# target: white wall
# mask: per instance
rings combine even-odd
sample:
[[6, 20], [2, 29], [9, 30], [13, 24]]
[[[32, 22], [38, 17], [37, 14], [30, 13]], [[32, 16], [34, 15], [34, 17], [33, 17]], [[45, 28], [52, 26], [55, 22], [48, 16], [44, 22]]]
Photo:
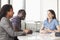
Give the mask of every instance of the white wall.
[[10, 3], [13, 5], [14, 12], [14, 16], [16, 16], [18, 11], [21, 9], [24, 9], [24, 0], [10, 0], [14, 2]]
[[26, 21], [32, 21], [32, 22], [36, 21], [40, 21], [40, 0], [26, 0], [26, 13], [27, 13], [26, 17]]
[[59, 7], [59, 10], [58, 8], [59, 16], [58, 14], [59, 18], [59, 22], [60, 20], [60, 0], [59, 1], [59, 5], [58, 3]]
[[40, 20], [43, 21], [46, 19], [47, 15], [47, 10], [52, 9], [56, 12], [56, 16], [57, 14], [57, 0], [40, 0], [41, 2], [40, 1], [41, 7], [40, 11], [41, 10], [40, 16]]
[[31, 21], [29, 22], [34, 21], [44, 21], [47, 17], [47, 10], [52, 9], [55, 11], [57, 17], [57, 0], [25, 0], [26, 2], [24, 5], [24, 0], [13, 0], [13, 3], [12, 0], [11, 1], [13, 6], [15, 14], [13, 15], [16, 16], [19, 9], [24, 9], [25, 7], [27, 15], [26, 16], [26, 21]]

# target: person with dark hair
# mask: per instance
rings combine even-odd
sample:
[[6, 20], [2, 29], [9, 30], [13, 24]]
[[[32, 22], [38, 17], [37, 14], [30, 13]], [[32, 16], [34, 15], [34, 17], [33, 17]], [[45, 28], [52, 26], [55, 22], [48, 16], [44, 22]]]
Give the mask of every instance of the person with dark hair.
[[14, 30], [17, 31], [22, 31], [21, 26], [21, 20], [24, 20], [26, 15], [26, 13], [24, 9], [20, 9], [22, 10], [19, 10], [17, 16], [13, 17], [11, 20], [13, 27]]
[[21, 27], [21, 20], [24, 20], [26, 15], [26, 14], [25, 10], [21, 9], [20, 11], [19, 9], [17, 16], [13, 17], [11, 20], [13, 27], [14, 30], [17, 31], [21, 31], [22, 30]]
[[47, 33], [58, 32], [59, 30], [59, 23], [56, 18], [56, 16], [54, 10], [48, 10], [48, 16], [46, 20], [44, 22], [43, 26], [40, 31], [41, 33], [44, 32], [42, 33]]
[[8, 4], [4, 5], [1, 9], [0, 14], [0, 40], [15, 40], [16, 35], [17, 36], [19, 36], [24, 33], [26, 32], [20, 32], [22, 31], [15, 32], [12, 27], [12, 24], [9, 19], [14, 15], [12, 14], [14, 14], [12, 5]]
[[[6, 16], [9, 16], [9, 18], [13, 16], [13, 8], [12, 8], [12, 5], [8, 5], [8, 4], [4, 5], [1, 9], [1, 11], [0, 11], [0, 21], [2, 17], [6, 17]], [[7, 14], [7, 12], [11, 11], [12, 13], [9, 14], [9, 13]], [[9, 7], [7, 8], [7, 7]], [[11, 14], [12, 14], [12, 15]], [[11, 16], [10, 16], [11, 15]]]
[[[26, 13], [24, 9], [20, 9], [18, 12], [17, 16], [13, 17], [11, 20], [13, 27], [14, 31], [25, 31], [27, 33], [30, 31], [26, 29], [24, 30], [21, 29], [21, 20], [24, 20], [26, 15]], [[17, 37], [14, 38], [17, 39]]]

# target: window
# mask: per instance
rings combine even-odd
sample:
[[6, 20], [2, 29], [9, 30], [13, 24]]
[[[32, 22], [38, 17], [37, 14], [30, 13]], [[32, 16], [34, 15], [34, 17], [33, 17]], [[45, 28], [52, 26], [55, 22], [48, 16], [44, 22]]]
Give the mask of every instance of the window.
[[60, 20], [60, 0], [59, 1], [59, 10], [58, 8], [59, 14], [59, 22]]
[[[18, 11], [21, 9], [24, 9], [24, 0], [11, 0], [10, 4], [14, 5], [13, 6], [14, 12], [14, 16], [16, 16]], [[12, 2], [12, 3], [11, 4], [11, 2]]]
[[36, 21], [40, 21], [40, 0], [26, 0], [26, 13], [27, 13], [26, 17], [26, 21], [32, 22], [31, 21], [33, 22]]
[[8, 0], [1, 0], [1, 7], [6, 4], [8, 4]]
[[[15, 13], [14, 16], [16, 16], [19, 9], [25, 9], [27, 14], [26, 17], [26, 21], [30, 21], [28, 22], [34, 21], [32, 22], [37, 21], [44, 21], [47, 17], [47, 12], [49, 9], [53, 9], [55, 12], [58, 19], [57, 12], [57, 0], [17, 0], [19, 1], [15, 0], [10, 0], [10, 3], [13, 5], [14, 13]], [[11, 2], [12, 2], [13, 3], [11, 3]]]

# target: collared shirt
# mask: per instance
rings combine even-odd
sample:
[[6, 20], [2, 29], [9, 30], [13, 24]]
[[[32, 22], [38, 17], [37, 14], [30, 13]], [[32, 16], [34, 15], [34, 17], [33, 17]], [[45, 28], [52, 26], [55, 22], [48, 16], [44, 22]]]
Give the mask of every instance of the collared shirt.
[[11, 20], [13, 27], [14, 27], [19, 30], [21, 30], [21, 20], [17, 15], [15, 18], [14, 16]]
[[57, 28], [55, 27], [59, 25], [59, 23], [56, 19], [52, 19], [50, 23], [49, 24], [48, 20], [45, 20], [44, 23], [44, 28], [46, 28], [52, 30], [56, 30]]

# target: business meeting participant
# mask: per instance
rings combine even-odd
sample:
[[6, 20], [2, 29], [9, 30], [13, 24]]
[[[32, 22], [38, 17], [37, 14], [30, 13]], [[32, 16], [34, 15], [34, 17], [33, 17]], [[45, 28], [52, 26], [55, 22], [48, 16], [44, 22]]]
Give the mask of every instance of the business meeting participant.
[[8, 4], [4, 5], [3, 5], [2, 9], [1, 7], [0, 16], [0, 40], [15, 40], [13, 39], [17, 36], [19, 36], [24, 33], [26, 32], [15, 32], [12, 27], [12, 25], [9, 19], [14, 15], [12, 14], [14, 14], [12, 5]]
[[[17, 12], [19, 13], [10, 20], [12, 23], [14, 31], [26, 31], [26, 33], [27, 33], [30, 31], [26, 29], [22, 30], [21, 27], [21, 20], [24, 20], [26, 15], [26, 13], [24, 9], [21, 9]], [[15, 40], [18, 38], [16, 37], [15, 37]]]
[[55, 32], [59, 32], [60, 28], [59, 30], [60, 26], [59, 28], [59, 23], [57, 19], [56, 20], [56, 16], [54, 10], [50, 9], [52, 10], [48, 10], [48, 16], [46, 20], [44, 21], [43, 26], [42, 28], [41, 26], [40, 32], [43, 33], [50, 33]]
[[21, 26], [21, 20], [24, 20], [26, 15], [26, 13], [24, 9], [20, 9], [22, 10], [19, 10], [17, 15], [13, 17], [10, 21], [12, 22], [13, 28], [15, 31], [22, 31]]

